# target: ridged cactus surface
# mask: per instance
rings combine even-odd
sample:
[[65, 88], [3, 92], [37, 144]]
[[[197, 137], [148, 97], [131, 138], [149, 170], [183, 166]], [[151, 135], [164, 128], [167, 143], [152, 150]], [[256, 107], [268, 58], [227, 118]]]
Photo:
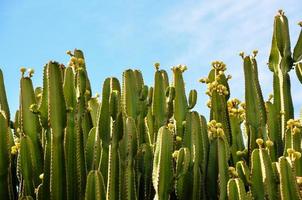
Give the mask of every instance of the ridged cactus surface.
[[146, 86], [142, 74], [139, 70], [128, 69], [124, 71], [122, 81], [112, 76], [104, 80], [100, 95], [93, 96], [84, 56], [81, 50], [67, 51], [70, 60], [67, 66], [51, 60], [44, 66], [42, 86], [34, 86], [32, 79], [34, 70], [21, 68], [19, 106], [14, 118], [10, 113], [2, 71], [0, 69], [0, 199], [9, 200], [25, 199], [50, 200], [66, 199], [71, 200], [175, 200], [226, 200], [257, 200], [270, 199], [297, 200], [302, 199], [302, 119], [294, 119], [294, 103], [291, 95], [290, 70], [294, 68], [298, 79], [302, 84], [302, 31], [292, 51], [289, 35], [288, 21], [283, 11], [279, 11], [274, 20], [272, 42], [268, 63], [273, 79], [271, 95], [262, 93], [258, 72], [256, 57], [258, 51], [253, 51], [251, 55], [240, 53], [244, 75], [244, 86], [245, 96], [242, 101], [231, 97], [232, 91], [228, 83], [232, 77], [226, 73], [227, 67], [222, 61], [214, 61], [207, 77], [199, 80], [207, 85], [206, 93], [209, 97], [208, 105], [211, 115], [207, 118], [193, 108], [198, 101], [198, 93], [193, 89], [187, 93], [183, 76], [188, 67], [181, 65], [172, 67], [172, 77], [168, 77], [168, 72], [160, 68], [160, 63], [155, 63], [154, 85]]

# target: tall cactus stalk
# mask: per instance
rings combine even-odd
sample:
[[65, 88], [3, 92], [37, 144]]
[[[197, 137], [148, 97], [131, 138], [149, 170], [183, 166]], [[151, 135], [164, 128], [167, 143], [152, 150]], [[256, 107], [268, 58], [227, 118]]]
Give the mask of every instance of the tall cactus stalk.
[[291, 96], [289, 71], [292, 69], [293, 61], [291, 54], [290, 43], [289, 31], [288, 26], [288, 22], [287, 18], [281, 9], [278, 14], [275, 16], [272, 41], [271, 50], [269, 58], [269, 68], [273, 73], [274, 101], [273, 103], [278, 113], [277, 113], [276, 117], [278, 121], [279, 127], [279, 131], [274, 134], [280, 132], [284, 141], [285, 139], [284, 154], [289, 145], [289, 141], [291, 140], [291, 136], [289, 135], [286, 136], [285, 129], [286, 131], [286, 123], [288, 120], [293, 118], [293, 104]]
[[267, 120], [266, 115], [266, 111], [258, 76], [258, 70], [257, 63], [255, 58], [257, 54], [257, 51], [253, 51], [253, 56], [245, 56], [241, 54], [244, 64], [245, 89], [246, 119], [246, 125], [248, 136], [248, 140], [249, 154], [257, 147], [256, 140], [258, 138], [262, 138], [265, 140], [267, 139], [266, 122]]
[[162, 200], [169, 199], [170, 194], [172, 190], [173, 182], [173, 164], [172, 160], [173, 146], [173, 139], [172, 132], [165, 126], [164, 126], [160, 128], [157, 136], [156, 147], [154, 155], [153, 170], [152, 177], [153, 185], [155, 189], [156, 193], [155, 195], [155, 199]]
[[50, 174], [50, 198], [58, 200], [61, 199], [66, 199], [66, 194], [65, 190], [66, 184], [66, 179], [65, 175], [66, 171], [65, 169], [64, 146], [64, 130], [66, 126], [66, 103], [64, 98], [63, 89], [63, 82], [61, 74], [61, 70], [59, 64], [55, 62], [49, 62], [47, 67], [48, 87], [48, 102], [49, 118], [48, 118], [51, 130], [51, 151]]
[[9, 138], [9, 134], [8, 119], [4, 111], [0, 111], [0, 196], [6, 199], [10, 199], [10, 189], [11, 185], [7, 183], [9, 183], [9, 179], [10, 153]]
[[242, 52], [245, 87], [245, 103], [235, 98], [230, 99], [229, 76], [225, 75], [226, 65], [222, 62], [214, 61], [207, 78], [200, 80], [208, 86], [206, 93], [211, 100], [206, 105], [211, 109], [208, 124], [205, 117], [193, 109], [197, 103], [197, 92], [194, 88], [186, 94], [184, 77], [185, 65], [179, 65], [172, 68], [173, 83], [169, 83], [168, 73], [163, 69], [159, 69], [159, 63], [155, 63], [154, 85], [150, 86], [145, 85], [141, 70], [126, 69], [123, 73], [122, 86], [117, 78], [111, 77], [104, 80], [101, 94], [93, 97], [83, 52], [77, 49], [66, 52], [71, 56], [67, 67], [51, 60], [43, 68], [43, 86], [34, 86], [32, 81], [33, 69], [21, 68], [20, 91], [20, 102], [14, 118], [10, 115], [2, 73], [0, 69], [0, 198], [7, 200], [25, 199], [40, 200], [58, 200], [62, 199], [89, 200], [167, 200], [171, 199], [184, 200], [197, 200], [201, 199], [222, 200], [228, 199], [247, 200], [302, 199], [302, 124], [301, 119], [294, 119], [289, 74], [290, 70], [295, 67], [297, 77], [302, 83], [302, 31], [291, 54], [287, 17], [280, 10], [274, 21], [272, 45], [269, 60], [269, 68], [273, 73], [273, 93], [265, 103], [261, 91], [256, 59], [257, 50], [247, 57]]

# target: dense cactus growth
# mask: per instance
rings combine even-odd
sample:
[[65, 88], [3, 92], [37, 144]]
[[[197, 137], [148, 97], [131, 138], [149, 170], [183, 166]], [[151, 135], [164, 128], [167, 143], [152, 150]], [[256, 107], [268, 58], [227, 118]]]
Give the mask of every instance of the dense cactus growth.
[[2, 71], [0, 69], [0, 198], [7, 200], [27, 199], [50, 200], [69, 199], [106, 200], [161, 200], [176, 199], [183, 200], [230, 199], [247, 200], [278, 199], [291, 200], [302, 199], [302, 119], [293, 119], [293, 104], [291, 96], [289, 71], [294, 67], [298, 78], [302, 83], [302, 31], [291, 53], [287, 18], [280, 10], [274, 20], [272, 44], [268, 65], [273, 74], [272, 95], [267, 95], [262, 93], [258, 75], [258, 68], [256, 59], [257, 51], [248, 56], [241, 53], [245, 84], [245, 100], [241, 101], [235, 98], [230, 99], [231, 89], [227, 83], [232, 76], [226, 74], [226, 65], [220, 61], [213, 61], [209, 76], [200, 80], [207, 85], [208, 105], [210, 112], [209, 120], [194, 109], [198, 97], [196, 90], [191, 90], [187, 97], [183, 75], [188, 67], [181, 65], [172, 67], [172, 83], [169, 82], [168, 72], [160, 68], [159, 62], [155, 64], [154, 86], [145, 85], [141, 71], [129, 69], [124, 71], [122, 80], [112, 77], [106, 79], [103, 84], [101, 95], [93, 98], [83, 52], [79, 50], [69, 51], [70, 61], [67, 66], [50, 60], [44, 67], [43, 86], [35, 88], [32, 82], [33, 70], [21, 68], [20, 91], [20, 103], [15, 118], [11, 117], [6, 95]]

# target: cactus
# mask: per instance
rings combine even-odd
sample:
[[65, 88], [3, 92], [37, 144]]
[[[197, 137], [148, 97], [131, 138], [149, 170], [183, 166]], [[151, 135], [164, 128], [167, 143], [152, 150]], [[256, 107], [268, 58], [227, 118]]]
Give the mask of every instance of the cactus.
[[66, 183], [65, 173], [66, 173], [65, 167], [64, 150], [64, 130], [66, 126], [66, 104], [63, 93], [63, 83], [61, 74], [61, 70], [58, 63], [54, 62], [49, 62], [47, 67], [48, 89], [48, 104], [49, 116], [48, 120], [50, 125], [51, 131], [51, 151], [50, 174], [50, 199], [65, 199], [66, 197], [65, 189]]
[[10, 152], [10, 148], [8, 140], [9, 140], [9, 133], [8, 120], [4, 111], [0, 111], [0, 149], [1, 147], [0, 154], [0, 196], [6, 199], [10, 199], [10, 189], [11, 185], [9, 183], [8, 185], [9, 178]]
[[87, 182], [85, 196], [85, 200], [105, 200], [106, 198], [105, 187], [103, 178], [100, 172], [96, 170], [93, 170], [89, 172], [87, 178]]
[[246, 124], [248, 135], [248, 145], [250, 152], [254, 150], [257, 146], [256, 141], [257, 138], [262, 138], [265, 140], [267, 139], [266, 122], [267, 121], [266, 114], [265, 106], [258, 78], [258, 70], [257, 63], [255, 58], [257, 54], [257, 51], [253, 51], [253, 56], [246, 56], [242, 55], [244, 64], [245, 89], [246, 119]]
[[172, 68], [174, 81], [170, 85], [168, 73], [163, 69], [159, 69], [159, 63], [155, 63], [154, 85], [146, 86], [140, 70], [127, 69], [123, 74], [122, 87], [117, 78], [112, 77], [105, 79], [101, 93], [101, 98], [97, 95], [93, 97], [83, 52], [77, 49], [66, 52], [71, 56], [67, 67], [54, 61], [49, 61], [43, 68], [43, 87], [33, 85], [32, 78], [34, 71], [21, 68], [20, 91], [20, 103], [13, 119], [10, 114], [4, 86], [3, 74], [0, 69], [0, 196], [7, 200], [24, 199], [50, 200], [55, 199], [87, 199], [128, 200], [205, 199], [239, 199], [302, 199], [301, 119], [293, 119], [293, 105], [290, 90], [289, 72], [294, 66], [298, 78], [302, 83], [301, 34], [291, 54], [287, 18], [280, 10], [275, 18], [272, 45], [269, 60], [269, 68], [273, 73], [273, 94], [264, 102], [258, 76], [256, 57], [257, 51], [248, 57], [242, 53], [245, 84], [245, 102], [240, 102], [237, 98], [230, 99], [229, 76], [225, 75], [226, 65], [222, 62], [214, 61], [207, 78], [200, 80], [208, 86], [206, 93], [210, 99], [207, 104], [210, 109], [208, 125], [205, 117], [193, 109], [197, 103], [197, 90], [191, 89], [186, 97], [185, 84], [183, 74], [187, 66], [179, 65]]
[[154, 156], [152, 178], [153, 185], [156, 193], [155, 195], [155, 199], [162, 200], [169, 199], [170, 193], [172, 192], [173, 180], [173, 164], [172, 160], [173, 146], [173, 136], [171, 131], [166, 126], [162, 126], [159, 130], [157, 137], [156, 146], [154, 154]]
[[243, 182], [240, 178], [233, 178], [228, 181], [228, 187], [227, 185], [228, 191], [228, 199], [240, 200], [251, 199], [246, 193]]
[[[291, 96], [290, 85], [290, 78], [288, 74], [292, 67], [293, 61], [291, 54], [289, 33], [288, 26], [288, 22], [287, 18], [281, 9], [275, 17], [274, 23], [274, 27], [271, 51], [269, 58], [269, 68], [273, 73], [274, 98], [273, 103], [277, 112], [276, 119], [279, 125], [279, 131], [281, 133], [283, 140], [289, 141], [291, 140], [290, 135], [287, 137], [285, 136], [286, 124], [288, 120], [293, 118], [293, 105]], [[284, 154], [286, 149], [284, 148]]]

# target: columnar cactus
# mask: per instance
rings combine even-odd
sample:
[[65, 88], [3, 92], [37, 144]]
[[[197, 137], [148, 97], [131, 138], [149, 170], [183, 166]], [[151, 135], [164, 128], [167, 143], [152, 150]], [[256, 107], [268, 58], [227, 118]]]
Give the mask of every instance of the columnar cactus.
[[20, 105], [13, 119], [10, 114], [4, 86], [3, 74], [0, 69], [0, 197], [7, 200], [26, 199], [48, 200], [67, 199], [147, 200], [156, 199], [161, 200], [236, 199], [240, 200], [261, 199], [302, 199], [302, 163], [301, 154], [302, 130], [301, 119], [293, 119], [293, 107], [290, 89], [289, 71], [294, 65], [298, 79], [302, 82], [302, 32], [291, 55], [287, 17], [280, 10], [275, 18], [272, 45], [269, 61], [269, 68], [274, 74], [274, 92], [265, 103], [261, 92], [256, 59], [256, 50], [251, 56], [246, 56], [242, 53], [245, 84], [245, 102], [240, 102], [237, 98], [230, 99], [229, 76], [225, 75], [226, 65], [222, 62], [213, 62], [211, 70], [207, 78], [200, 80], [208, 85], [206, 93], [210, 98], [208, 105], [210, 112], [208, 124], [205, 117], [193, 109], [197, 102], [197, 91], [193, 89], [186, 95], [183, 73], [187, 68], [181, 65], [172, 68], [173, 74], [173, 84], [169, 83], [168, 73], [159, 67], [159, 63], [155, 64], [154, 86], [146, 86], [139, 70], [127, 69], [123, 74], [122, 87], [116, 77], [105, 78], [100, 99], [98, 95], [93, 97], [82, 50], [67, 51], [71, 58], [67, 66], [51, 61], [45, 65], [43, 73], [43, 87], [34, 87], [32, 80], [33, 70], [21, 68], [20, 91]]

